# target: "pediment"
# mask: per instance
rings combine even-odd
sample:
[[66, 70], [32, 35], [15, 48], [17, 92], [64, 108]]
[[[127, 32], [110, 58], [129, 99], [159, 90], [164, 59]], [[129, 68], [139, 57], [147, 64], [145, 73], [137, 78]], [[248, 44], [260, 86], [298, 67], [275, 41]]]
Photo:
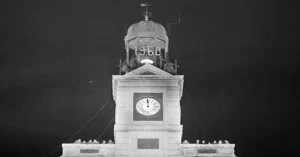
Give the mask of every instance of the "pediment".
[[145, 75], [149, 75], [166, 76], [171, 76], [173, 75], [169, 73], [154, 66], [150, 64], [146, 64], [124, 75], [125, 76], [132, 76]]

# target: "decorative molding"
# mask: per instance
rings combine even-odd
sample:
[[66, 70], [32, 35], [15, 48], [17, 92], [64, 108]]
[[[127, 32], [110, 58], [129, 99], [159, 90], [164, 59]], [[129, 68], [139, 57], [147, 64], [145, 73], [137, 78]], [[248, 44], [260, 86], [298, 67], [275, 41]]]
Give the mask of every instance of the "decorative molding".
[[[113, 92], [112, 92], [114, 100], [116, 101], [117, 97], [115, 96], [118, 94], [118, 90], [123, 89], [129, 89], [133, 87], [143, 87], [152, 88], [150, 87], [157, 88], [166, 88], [166, 86], [168, 90], [179, 90], [181, 91], [179, 97], [183, 96], [182, 95], [183, 83], [183, 75], [171, 75], [170, 73], [170, 76], [162, 75], [132, 75], [126, 76], [128, 75], [113, 75], [112, 80], [112, 86]], [[182, 83], [177, 83], [180, 82]]]
[[167, 125], [115, 125], [115, 131], [163, 131], [178, 132], [182, 132], [182, 125], [173, 126]]
[[154, 77], [155, 75], [164, 76], [173, 76], [173, 75], [169, 73], [154, 66], [150, 64], [146, 64], [142, 66], [124, 75], [124, 76], [128, 76], [143, 75], [143, 73], [151, 73], [155, 74]]
[[65, 147], [69, 147], [67, 148], [71, 147], [75, 147], [86, 148], [110, 148], [114, 149], [115, 148], [115, 144], [95, 144], [91, 143], [93, 144], [81, 143], [63, 143], [62, 146]]
[[176, 81], [171, 80], [159, 79], [133, 79], [131, 80], [118, 80], [118, 86], [117, 84], [116, 88], [120, 88], [143, 87], [164, 87], [173, 86], [177, 86]]

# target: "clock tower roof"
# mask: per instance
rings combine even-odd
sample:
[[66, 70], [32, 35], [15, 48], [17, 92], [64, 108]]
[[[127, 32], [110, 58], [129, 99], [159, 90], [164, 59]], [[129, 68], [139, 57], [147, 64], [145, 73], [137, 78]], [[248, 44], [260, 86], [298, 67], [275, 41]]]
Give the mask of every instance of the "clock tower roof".
[[147, 45], [152, 47], [156, 47], [167, 48], [167, 44], [169, 40], [167, 34], [166, 35], [166, 30], [161, 24], [154, 22], [150, 20], [143, 20], [130, 26], [125, 37], [125, 46], [131, 49], [134, 49], [141, 46]]

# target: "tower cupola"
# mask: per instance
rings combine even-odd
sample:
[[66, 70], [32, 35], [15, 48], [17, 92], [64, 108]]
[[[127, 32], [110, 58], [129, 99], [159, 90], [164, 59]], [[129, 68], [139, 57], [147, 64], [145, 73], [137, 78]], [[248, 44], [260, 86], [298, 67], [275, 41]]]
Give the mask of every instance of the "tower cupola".
[[126, 56], [126, 60], [122, 62], [122, 59], [120, 62], [120, 73], [124, 72], [126, 73], [142, 65], [147, 64], [151, 64], [164, 70], [170, 73], [175, 74], [177, 70], [177, 66], [169, 61], [168, 47], [169, 43], [169, 39], [167, 35], [166, 30], [164, 26], [149, 19], [152, 14], [148, 11], [148, 7], [152, 5], [149, 4], [141, 4], [141, 6], [146, 8], [146, 11], [141, 14], [146, 18], [139, 22], [132, 24], [129, 28], [126, 35], [124, 40], [125, 44]]

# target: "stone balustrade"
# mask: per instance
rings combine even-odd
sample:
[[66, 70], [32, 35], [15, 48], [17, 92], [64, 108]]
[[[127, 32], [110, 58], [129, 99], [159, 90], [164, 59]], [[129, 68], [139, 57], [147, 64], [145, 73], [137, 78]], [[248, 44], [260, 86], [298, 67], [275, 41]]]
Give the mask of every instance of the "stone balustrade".
[[234, 150], [235, 144], [229, 144], [227, 140], [226, 143], [220, 142], [219, 143], [215, 142], [206, 144], [204, 142], [201, 144], [199, 144], [198, 140], [196, 144], [189, 144], [189, 142], [185, 141], [181, 144], [182, 148], [183, 156], [187, 156], [185, 157], [192, 156], [222, 156], [231, 157], [235, 157]]
[[[235, 157], [234, 150], [235, 144], [231, 144], [227, 141], [223, 142], [221, 141], [217, 142], [215, 141], [211, 143], [206, 143], [203, 140], [200, 144], [198, 139], [196, 143], [190, 143], [186, 140], [177, 146], [179, 146], [179, 147], [175, 149], [171, 149], [168, 151], [177, 151], [179, 152], [174, 154], [178, 155], [182, 157], [207, 156], [214, 156], [231, 157]], [[80, 140], [77, 140], [73, 143], [62, 144], [63, 149], [63, 153], [61, 157], [87, 156], [108, 157], [113, 157], [115, 156], [116, 148], [114, 142], [111, 140], [107, 141], [109, 142], [104, 141], [100, 142], [96, 140], [90, 140], [86, 142], [79, 139]], [[172, 153], [168, 153], [171, 154], [175, 152], [173, 152]]]
[[115, 145], [110, 139], [109, 142], [104, 141], [103, 140], [101, 145], [100, 142], [96, 140], [89, 140], [88, 142], [82, 141], [80, 139], [78, 140], [77, 140], [73, 143], [68, 143], [62, 144], [63, 149], [63, 153], [61, 157], [86, 156], [86, 155], [90, 156], [105, 157], [114, 157], [115, 155]]

